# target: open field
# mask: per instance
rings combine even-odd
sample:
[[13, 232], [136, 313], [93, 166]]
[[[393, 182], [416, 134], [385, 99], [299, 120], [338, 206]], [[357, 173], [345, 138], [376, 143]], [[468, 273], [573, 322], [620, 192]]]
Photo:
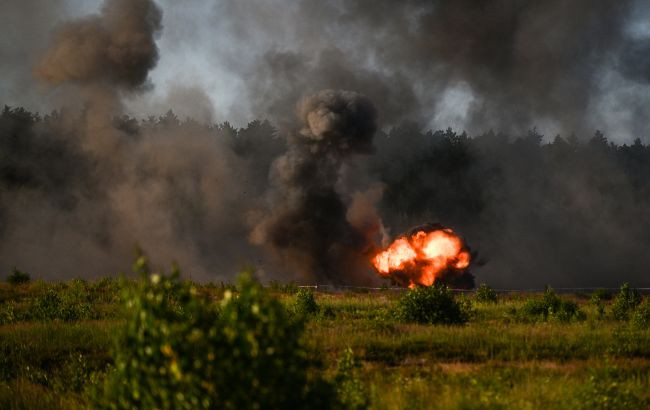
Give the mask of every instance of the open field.
[[[515, 313], [522, 310], [527, 300], [540, 295], [499, 295], [499, 303], [478, 303], [473, 296], [461, 297], [471, 309], [468, 322], [460, 325], [430, 325], [403, 323], [391, 313], [403, 293], [390, 290], [367, 293], [343, 292], [314, 294], [320, 312], [308, 316], [303, 337], [309, 354], [322, 362], [317, 371], [327, 380], [334, 380], [337, 364], [346, 350], [351, 348], [359, 367], [354, 372], [358, 392], [370, 407], [378, 409], [429, 408], [469, 409], [486, 408], [647, 408], [650, 403], [650, 329], [611, 317], [613, 300], [602, 300], [600, 307], [585, 295], [565, 295], [561, 297], [576, 302], [584, 315], [579, 319], [565, 321], [527, 318]], [[77, 281], [55, 284], [36, 282], [20, 285], [0, 284], [0, 363], [0, 408], [82, 408], [87, 406], [89, 394], [113, 364], [112, 350], [115, 337], [124, 326], [126, 316], [120, 302], [120, 288], [134, 284], [105, 280], [94, 283]], [[217, 303], [234, 288], [227, 286], [196, 285], [197, 292]], [[295, 288], [274, 286], [266, 289], [290, 308], [295, 298]]]

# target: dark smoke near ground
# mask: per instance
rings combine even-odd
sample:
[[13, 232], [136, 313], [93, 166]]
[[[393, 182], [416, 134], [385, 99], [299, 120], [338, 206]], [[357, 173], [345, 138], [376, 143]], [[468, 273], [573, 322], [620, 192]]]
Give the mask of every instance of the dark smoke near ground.
[[[201, 123], [169, 112], [144, 119], [126, 115], [125, 99], [143, 95], [154, 86], [149, 76], [161, 56], [156, 41], [164, 35], [162, 9], [151, 0], [105, 0], [98, 14], [57, 25], [48, 41], [39, 33], [48, 13], [36, 13], [29, 27], [35, 34], [10, 56], [34, 56], [28, 71], [37, 78], [29, 80], [3, 58], [0, 72], [25, 89], [36, 84], [62, 100], [60, 108], [44, 116], [9, 106], [0, 113], [0, 275], [15, 266], [43, 278], [95, 277], [128, 270], [136, 244], [161, 264], [175, 259], [196, 280], [228, 280], [244, 265], [258, 266], [262, 278], [305, 283], [365, 284], [378, 281], [369, 267], [369, 254], [384, 242], [427, 221], [438, 221], [462, 235], [479, 257], [471, 267], [478, 283], [487, 282], [496, 287], [616, 286], [625, 281], [647, 287], [650, 257], [650, 146], [638, 139], [632, 144], [615, 145], [595, 131], [611, 112], [623, 112], [629, 141], [647, 134], [648, 105], [640, 87], [647, 83], [647, 39], [629, 34], [626, 24], [638, 2], [632, 1], [421, 1], [392, 2], [360, 0], [333, 2], [305, 0], [285, 8], [258, 4], [256, 0], [226, 2], [218, 9], [232, 20], [231, 42], [242, 60], [228, 61], [246, 76], [246, 93], [237, 97], [261, 118], [239, 128], [227, 123]], [[447, 128], [450, 90], [460, 90], [467, 112], [459, 116], [471, 134], [428, 130], [427, 123]], [[200, 89], [180, 93], [186, 109], [195, 95], [199, 106], [210, 101]], [[539, 134], [534, 126], [552, 123], [562, 136]], [[11, 14], [19, 6], [12, 0], [0, 6]], [[249, 56], [240, 44], [254, 44], [257, 53]], [[211, 107], [199, 111], [206, 122], [213, 116]], [[0, 43], [3, 57], [17, 46]], [[610, 95], [621, 83], [625, 93]], [[48, 4], [53, 13], [61, 1]]]
[[[302, 100], [298, 107], [298, 114], [304, 126], [298, 133], [290, 135], [288, 140], [289, 150], [274, 162], [271, 172], [270, 190], [268, 194], [269, 210], [255, 227], [251, 238], [254, 244], [269, 246], [285, 264], [291, 266], [305, 278], [337, 284], [349, 282], [368, 282], [369, 258], [381, 226], [380, 221], [360, 224], [354, 214], [349, 214], [353, 193], [344, 192], [344, 188], [338, 184], [343, 163], [347, 160], [353, 161], [355, 155], [373, 152], [372, 140], [376, 131], [376, 109], [368, 99], [354, 92], [326, 90]], [[357, 215], [362, 212], [372, 216], [373, 209], [364, 211], [356, 210]]]

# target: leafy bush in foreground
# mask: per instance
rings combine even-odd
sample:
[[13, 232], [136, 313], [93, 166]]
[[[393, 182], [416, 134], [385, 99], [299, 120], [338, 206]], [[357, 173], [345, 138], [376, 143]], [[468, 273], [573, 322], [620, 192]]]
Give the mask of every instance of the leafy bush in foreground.
[[628, 283], [626, 283], [621, 286], [620, 290], [615, 299], [612, 306], [612, 314], [615, 319], [624, 321], [629, 319], [630, 315], [641, 302], [641, 297], [639, 293], [636, 289], [632, 289]]
[[461, 324], [467, 322], [469, 315], [466, 306], [456, 301], [452, 292], [446, 285], [435, 285], [428, 287], [419, 287], [409, 290], [398, 302], [394, 313], [397, 319], [404, 322], [412, 322], [426, 324]]
[[95, 403], [95, 407], [132, 409], [141, 408], [180, 409], [219, 408], [223, 409], [332, 408], [336, 399], [332, 386], [309, 375], [309, 370], [313, 366], [301, 342], [304, 325], [301, 320], [292, 320], [280, 302], [266, 294], [263, 288], [247, 274], [240, 275], [238, 295], [228, 290], [219, 304], [212, 303], [206, 298], [201, 298], [194, 287], [179, 280], [179, 273], [176, 268], [171, 275], [150, 275], [146, 259], [141, 257], [136, 264], [136, 270], [146, 277], [127, 297], [128, 319], [115, 351], [115, 371], [110, 374], [102, 392], [98, 394]]
[[18, 285], [30, 282], [31, 278], [29, 274], [25, 272], [23, 272], [14, 267], [11, 274], [7, 277], [7, 282], [12, 285]]
[[306, 316], [316, 314], [320, 311], [319, 307], [315, 299], [314, 294], [312, 291], [305, 289], [300, 289], [296, 295], [291, 307], [292, 311], [296, 314]]
[[483, 303], [498, 303], [498, 297], [495, 291], [490, 287], [486, 284], [482, 284], [476, 289], [475, 297], [476, 301]]
[[531, 317], [544, 320], [554, 319], [565, 322], [573, 320], [583, 320], [585, 317], [584, 313], [580, 311], [576, 303], [568, 300], [564, 300], [558, 296], [552, 288], [547, 287], [542, 297], [527, 300], [521, 310], [521, 314], [525, 317]]

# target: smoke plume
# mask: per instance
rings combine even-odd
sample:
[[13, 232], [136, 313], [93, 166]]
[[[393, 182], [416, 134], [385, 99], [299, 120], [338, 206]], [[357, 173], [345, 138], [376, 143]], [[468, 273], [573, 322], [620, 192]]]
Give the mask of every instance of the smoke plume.
[[[479, 252], [472, 271], [479, 281], [502, 287], [555, 286], [615, 286], [624, 281], [646, 285], [650, 240], [650, 147], [640, 139], [650, 131], [648, 6], [639, 0], [570, 1], [496, 0], [317, 1], [251, 0], [193, 3], [144, 0], [104, 0], [98, 12], [81, 18], [80, 1], [56, 0], [46, 2], [7, 0], [0, 2], [0, 22], [6, 31], [0, 39], [0, 85], [5, 103], [55, 111], [41, 115], [19, 108], [5, 108], [0, 114], [0, 272], [15, 266], [44, 278], [92, 277], [128, 270], [136, 243], [160, 263], [175, 260], [195, 279], [228, 279], [243, 265], [256, 265], [262, 278], [340, 284], [366, 283], [374, 277], [368, 266], [373, 252], [390, 244], [390, 233], [404, 232], [429, 220], [451, 227]], [[143, 118], [142, 106], [155, 116]]]
[[[344, 91], [324, 90], [302, 100], [298, 105], [297, 112], [303, 126], [298, 133], [289, 135], [289, 151], [274, 162], [271, 172], [271, 190], [269, 194], [269, 211], [255, 227], [251, 237], [253, 243], [270, 247], [284, 262], [290, 264], [301, 276], [338, 283], [368, 280], [362, 274], [368, 271], [368, 253], [373, 245], [364, 229], [378, 229], [380, 224], [347, 217], [353, 208], [357, 215], [364, 202], [357, 200], [354, 207], [350, 207], [351, 193], [342, 192], [338, 183], [343, 162], [356, 155], [372, 153], [372, 140], [377, 129], [377, 116], [375, 107], [367, 98], [354, 92]], [[355, 222], [363, 223], [355, 226]]]
[[131, 90], [144, 84], [150, 70], [155, 66], [158, 59], [158, 49], [154, 40], [161, 29], [162, 12], [152, 0], [109, 0], [103, 6], [100, 15], [94, 16], [64, 24], [55, 33], [53, 43], [36, 69], [37, 75], [51, 84], [75, 83], [86, 85], [99, 83]]

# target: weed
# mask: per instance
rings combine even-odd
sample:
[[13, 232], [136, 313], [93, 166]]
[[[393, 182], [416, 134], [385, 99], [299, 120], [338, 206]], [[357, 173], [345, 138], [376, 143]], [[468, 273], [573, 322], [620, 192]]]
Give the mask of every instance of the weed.
[[628, 320], [630, 315], [641, 301], [641, 297], [639, 293], [636, 289], [632, 289], [628, 283], [624, 283], [621, 287], [619, 292], [616, 297], [612, 306], [612, 314], [614, 319], [622, 321]]
[[634, 410], [644, 408], [650, 404], [649, 400], [641, 398], [627, 388], [611, 378], [603, 379], [595, 375], [591, 375], [579, 395], [577, 407], [584, 409], [627, 409]]
[[369, 404], [369, 400], [367, 392], [362, 382], [358, 377], [358, 374], [361, 364], [355, 356], [352, 349], [348, 346], [344, 351], [338, 362], [337, 372], [335, 378], [335, 384], [339, 399], [348, 410], [359, 410], [366, 409]]
[[303, 316], [308, 316], [317, 314], [320, 310], [318, 305], [315, 299], [314, 294], [311, 290], [305, 289], [300, 289], [295, 296], [293, 302], [291, 306], [291, 310], [296, 314]]
[[582, 311], [580, 311], [577, 304], [571, 301], [565, 300], [559, 297], [551, 287], [547, 287], [542, 297], [527, 300], [524, 304], [520, 312], [522, 318], [531, 318], [544, 321], [554, 319], [563, 322], [568, 322], [574, 320], [584, 320], [586, 316]]
[[639, 328], [650, 328], [650, 298], [646, 297], [636, 308], [631, 318], [633, 325]]

